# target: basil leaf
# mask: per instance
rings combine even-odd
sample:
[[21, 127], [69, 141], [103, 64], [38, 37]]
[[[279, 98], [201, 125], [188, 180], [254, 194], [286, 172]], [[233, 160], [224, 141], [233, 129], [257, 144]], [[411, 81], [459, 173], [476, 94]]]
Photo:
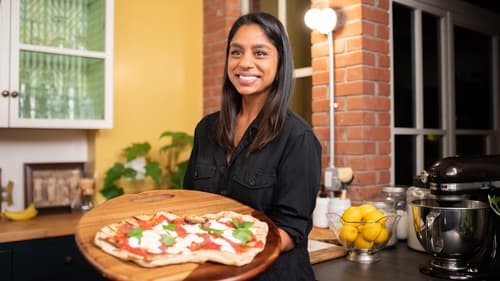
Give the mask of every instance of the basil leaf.
[[255, 223], [248, 221], [244, 221], [242, 222], [238, 220], [233, 218], [232, 221], [232, 222], [235, 226], [237, 229], [242, 228], [250, 229], [249, 228]]
[[130, 238], [132, 237], [137, 238], [140, 244], [142, 238], [143, 230], [141, 227], [138, 227], [133, 229], [126, 235]]
[[232, 219], [232, 223], [234, 224], [236, 228], [232, 233], [234, 238], [238, 239], [241, 243], [244, 247], [245, 246], [247, 242], [251, 240], [252, 236], [252, 234], [250, 230], [250, 227], [252, 227], [254, 223], [249, 221], [244, 221], [242, 222], [236, 219]]
[[223, 231], [218, 229], [207, 227], [205, 227], [201, 224], [199, 224], [199, 228], [203, 230], [209, 232], [207, 233], [212, 233], [219, 234], [219, 235], [223, 234]]
[[252, 236], [252, 235], [249, 229], [243, 228], [236, 228], [238, 229], [234, 229], [232, 233], [233, 237], [239, 240], [243, 246], [245, 246], [247, 242], [251, 240]]
[[170, 246], [175, 244], [176, 242], [175, 238], [172, 237], [164, 234], [160, 234], [161, 240], [165, 245]]
[[163, 225], [163, 229], [166, 230], [171, 231], [175, 231], [175, 224], [171, 223], [170, 223], [166, 225]]

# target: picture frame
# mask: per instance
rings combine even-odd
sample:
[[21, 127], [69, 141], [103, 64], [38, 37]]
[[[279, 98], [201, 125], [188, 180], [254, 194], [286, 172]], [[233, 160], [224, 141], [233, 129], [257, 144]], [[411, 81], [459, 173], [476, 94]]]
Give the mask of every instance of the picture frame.
[[71, 212], [71, 207], [78, 204], [81, 199], [81, 193], [78, 184], [80, 179], [85, 177], [87, 171], [86, 162], [61, 162], [57, 163], [24, 163], [24, 170], [25, 196], [25, 207], [33, 203], [40, 213], [44, 213]]

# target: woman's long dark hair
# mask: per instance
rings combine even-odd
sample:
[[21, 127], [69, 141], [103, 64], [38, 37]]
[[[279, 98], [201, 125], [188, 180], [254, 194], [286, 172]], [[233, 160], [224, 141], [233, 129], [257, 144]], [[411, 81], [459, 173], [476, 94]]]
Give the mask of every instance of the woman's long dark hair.
[[242, 97], [237, 91], [229, 79], [227, 70], [230, 45], [235, 34], [241, 26], [251, 24], [256, 24], [260, 26], [269, 40], [278, 51], [278, 68], [276, 76], [271, 86], [270, 92], [260, 114], [262, 118], [259, 128], [254, 140], [249, 149], [249, 153], [259, 150], [276, 137], [279, 133], [284, 124], [288, 108], [288, 104], [294, 90], [293, 57], [289, 41], [284, 27], [280, 21], [273, 16], [266, 13], [258, 12], [244, 15], [237, 19], [230, 30], [227, 42], [223, 84], [222, 91], [222, 100], [221, 109], [216, 129], [216, 133], [217, 141], [225, 147], [227, 151], [231, 152], [235, 149], [233, 140], [234, 136], [236, 115], [241, 111], [242, 103]]

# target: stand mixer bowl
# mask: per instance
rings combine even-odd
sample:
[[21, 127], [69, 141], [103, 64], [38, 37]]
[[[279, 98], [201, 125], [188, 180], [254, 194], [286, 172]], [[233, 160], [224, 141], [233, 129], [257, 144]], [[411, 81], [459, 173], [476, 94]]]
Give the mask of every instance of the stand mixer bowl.
[[465, 274], [457, 272], [473, 272], [474, 269], [469, 268], [468, 261], [479, 253], [488, 236], [489, 214], [489, 204], [480, 201], [468, 200], [449, 201], [433, 199], [419, 199], [412, 201], [413, 221], [418, 240], [424, 249], [434, 257], [430, 262], [430, 266], [427, 270], [437, 270], [448, 271], [452, 276], [456, 271], [460, 276]]

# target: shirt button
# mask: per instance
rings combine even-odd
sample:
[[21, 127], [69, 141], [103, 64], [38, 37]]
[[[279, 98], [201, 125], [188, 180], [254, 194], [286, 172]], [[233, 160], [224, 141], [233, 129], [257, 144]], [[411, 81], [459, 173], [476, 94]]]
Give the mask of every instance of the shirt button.
[[194, 177], [198, 177], [198, 172], [196, 170], [194, 173]]
[[222, 195], [226, 195], [227, 193], [227, 191], [225, 190], [221, 190], [220, 193]]
[[256, 184], [255, 180], [251, 180], [253, 181], [250, 181], [250, 185], [255, 186]]

